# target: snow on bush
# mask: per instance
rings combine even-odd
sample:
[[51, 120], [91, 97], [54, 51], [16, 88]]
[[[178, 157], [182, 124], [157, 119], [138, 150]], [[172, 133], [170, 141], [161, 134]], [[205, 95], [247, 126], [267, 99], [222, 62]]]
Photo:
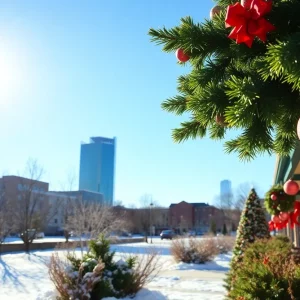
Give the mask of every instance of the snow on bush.
[[131, 256], [126, 260], [113, 261], [115, 252], [110, 252], [110, 242], [102, 235], [98, 240], [89, 242], [90, 252], [83, 257], [83, 259], [79, 259], [73, 254], [68, 254], [66, 260], [60, 259], [57, 253], [52, 255], [49, 267], [49, 272], [50, 278], [54, 284], [59, 295], [56, 299], [61, 300], [66, 300], [79, 299], [83, 300], [90, 299], [102, 299], [106, 297], [113, 297], [120, 298], [128, 296], [132, 297], [152, 278], [156, 275], [158, 268], [158, 260], [157, 256], [154, 252], [144, 256], [140, 259]]
[[171, 246], [171, 252], [176, 262], [182, 262], [189, 263], [202, 264], [206, 262], [212, 261], [216, 255], [221, 254], [225, 254], [231, 251], [234, 243], [234, 238], [230, 237], [218, 237], [220, 238], [206, 237], [208, 238], [201, 239], [191, 238], [187, 240], [181, 238], [173, 240]]

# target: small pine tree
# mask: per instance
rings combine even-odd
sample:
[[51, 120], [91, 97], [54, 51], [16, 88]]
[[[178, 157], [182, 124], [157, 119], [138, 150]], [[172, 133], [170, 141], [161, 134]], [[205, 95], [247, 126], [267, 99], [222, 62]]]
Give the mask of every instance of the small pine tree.
[[226, 224], [224, 222], [223, 227], [222, 234], [224, 235], [228, 235], [226, 234], [228, 233]]
[[210, 227], [210, 232], [214, 234], [215, 236], [217, 232], [216, 226], [216, 222], [213, 220], [211, 220]]
[[256, 238], [269, 238], [270, 234], [264, 212], [259, 199], [254, 189], [252, 189], [245, 204], [244, 209], [242, 213], [238, 228], [236, 241], [235, 246], [233, 252], [233, 257], [232, 261], [241, 261], [245, 249], [249, 243], [253, 243]]
[[250, 193], [246, 201], [244, 209], [242, 213], [237, 232], [236, 242], [233, 251], [233, 255], [231, 263], [231, 269], [227, 276], [226, 281], [225, 279], [226, 285], [225, 286], [228, 291], [231, 289], [231, 282], [236, 268], [242, 260], [246, 247], [257, 239], [270, 238], [270, 234], [264, 212], [259, 199], [256, 193], [255, 189], [251, 189]]

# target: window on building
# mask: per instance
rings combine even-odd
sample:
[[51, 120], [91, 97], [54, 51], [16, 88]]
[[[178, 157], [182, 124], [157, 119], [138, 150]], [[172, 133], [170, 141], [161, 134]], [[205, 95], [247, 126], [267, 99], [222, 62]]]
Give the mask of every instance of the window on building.
[[54, 219], [54, 223], [57, 224], [58, 222], [58, 220], [56, 219]]

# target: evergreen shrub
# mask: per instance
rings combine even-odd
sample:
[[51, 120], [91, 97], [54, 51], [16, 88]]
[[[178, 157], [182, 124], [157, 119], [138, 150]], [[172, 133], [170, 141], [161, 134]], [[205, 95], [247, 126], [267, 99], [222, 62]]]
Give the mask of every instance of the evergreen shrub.
[[139, 261], [137, 257], [131, 256], [124, 260], [114, 261], [115, 252], [110, 252], [110, 242], [104, 236], [100, 236], [98, 240], [89, 242], [90, 252], [81, 259], [79, 259], [73, 254], [68, 254], [65, 262], [57, 254], [52, 255], [49, 267], [49, 272], [50, 278], [54, 284], [59, 295], [56, 299], [61, 300], [77, 299], [84, 300], [86, 299], [97, 300], [108, 297], [122, 298], [128, 296], [132, 297], [150, 280], [150, 276], [154, 275], [158, 269], [158, 262], [156, 253], [149, 254], [146, 258]]
[[230, 271], [231, 276], [227, 277], [227, 281], [230, 277], [231, 282], [230, 284], [231, 288], [228, 292], [227, 299], [241, 299], [245, 300], [262, 299], [277, 299], [281, 300], [296, 299], [300, 299], [300, 266], [295, 263], [291, 255], [292, 243], [285, 237], [275, 237], [271, 239], [256, 240], [253, 244], [249, 245], [245, 251], [243, 259], [234, 269]]

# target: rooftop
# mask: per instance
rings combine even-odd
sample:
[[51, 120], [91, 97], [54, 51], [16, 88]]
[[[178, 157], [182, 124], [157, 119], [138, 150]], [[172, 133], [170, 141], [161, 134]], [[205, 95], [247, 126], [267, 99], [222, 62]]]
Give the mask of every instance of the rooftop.
[[172, 207], [179, 204], [180, 203], [184, 202], [191, 205], [195, 207], [205, 207], [210, 206], [209, 204], [205, 203], [189, 203], [185, 201], [181, 201], [181, 202], [174, 204], [174, 203], [169, 206]]

